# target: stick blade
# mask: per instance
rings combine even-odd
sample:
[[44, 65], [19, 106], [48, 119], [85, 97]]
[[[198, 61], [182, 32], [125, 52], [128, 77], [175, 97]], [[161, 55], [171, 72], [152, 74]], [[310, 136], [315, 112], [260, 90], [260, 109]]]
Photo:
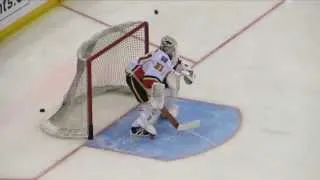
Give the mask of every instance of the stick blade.
[[183, 124], [179, 124], [178, 129], [176, 130], [181, 131], [197, 128], [200, 127], [200, 120], [196, 120]]

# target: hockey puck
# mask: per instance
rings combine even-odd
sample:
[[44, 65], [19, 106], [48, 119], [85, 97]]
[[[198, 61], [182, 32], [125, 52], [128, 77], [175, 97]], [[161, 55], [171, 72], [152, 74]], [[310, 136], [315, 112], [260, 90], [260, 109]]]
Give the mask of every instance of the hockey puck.
[[158, 15], [157, 14], [159, 13], [157, 9], [155, 9], [154, 12], [154, 14]]
[[40, 112], [45, 112], [45, 110], [46, 109], [42, 108], [41, 107]]

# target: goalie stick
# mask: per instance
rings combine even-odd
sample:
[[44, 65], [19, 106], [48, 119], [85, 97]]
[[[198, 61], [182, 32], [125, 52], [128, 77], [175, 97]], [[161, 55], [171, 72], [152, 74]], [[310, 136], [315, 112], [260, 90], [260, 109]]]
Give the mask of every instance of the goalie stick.
[[[169, 112], [167, 108], [165, 108], [165, 107], [161, 109], [161, 115], [168, 119], [172, 126], [178, 130], [179, 131], [183, 131], [192, 129], [200, 127], [200, 120], [194, 120], [187, 123], [182, 124], [178, 122], [176, 118]], [[146, 92], [148, 92], [148, 91], [144, 85], [140, 80], [135, 74], [134, 72], [133, 72], [129, 69], [127, 69], [127, 72], [135, 78], [135, 79]]]

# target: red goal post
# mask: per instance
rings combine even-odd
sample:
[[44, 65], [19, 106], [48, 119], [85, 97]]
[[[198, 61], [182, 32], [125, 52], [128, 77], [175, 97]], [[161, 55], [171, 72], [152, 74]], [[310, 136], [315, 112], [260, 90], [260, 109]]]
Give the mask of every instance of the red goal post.
[[75, 76], [69, 89], [64, 97], [63, 102], [57, 112], [48, 119], [41, 122], [41, 129], [48, 134], [62, 138], [82, 138], [87, 137], [92, 140], [94, 134], [93, 127], [94, 117], [94, 97], [107, 94], [112, 91], [127, 92], [128, 88], [125, 81], [125, 69], [128, 63], [134, 58], [145, 55], [149, 52], [149, 28], [147, 22], [127, 22], [122, 24], [114, 26], [92, 36], [89, 40], [82, 43], [77, 52], [77, 71]]

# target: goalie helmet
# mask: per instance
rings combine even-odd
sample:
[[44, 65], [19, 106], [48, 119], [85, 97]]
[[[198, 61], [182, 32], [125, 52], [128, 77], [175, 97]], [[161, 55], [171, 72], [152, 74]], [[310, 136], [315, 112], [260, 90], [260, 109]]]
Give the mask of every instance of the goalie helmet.
[[170, 58], [171, 59], [175, 57], [176, 55], [177, 43], [175, 39], [169, 36], [164, 36], [161, 40], [161, 42], [160, 49], [166, 53]]

